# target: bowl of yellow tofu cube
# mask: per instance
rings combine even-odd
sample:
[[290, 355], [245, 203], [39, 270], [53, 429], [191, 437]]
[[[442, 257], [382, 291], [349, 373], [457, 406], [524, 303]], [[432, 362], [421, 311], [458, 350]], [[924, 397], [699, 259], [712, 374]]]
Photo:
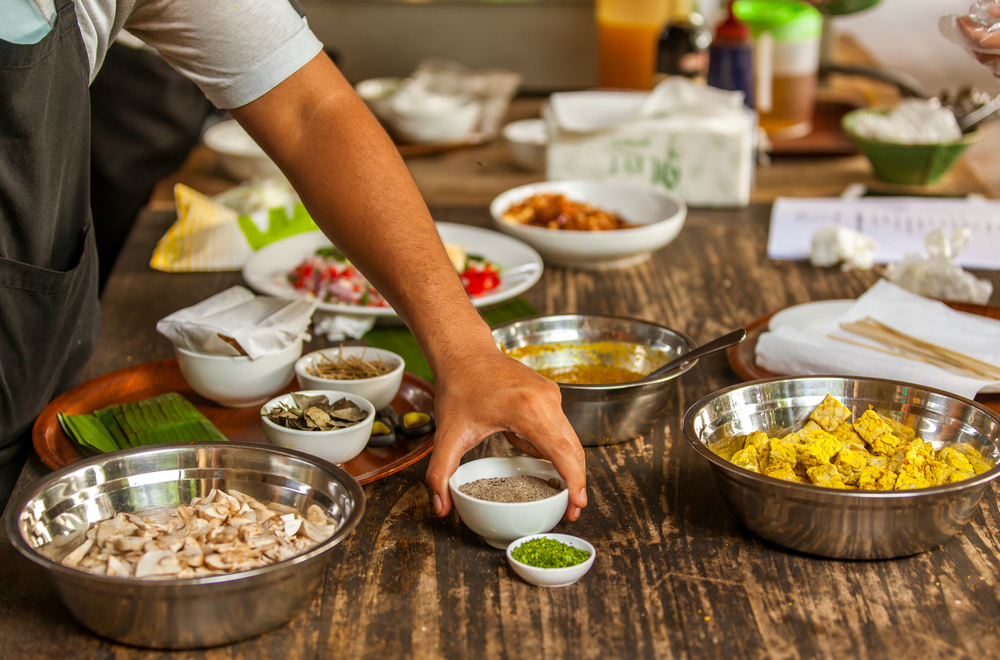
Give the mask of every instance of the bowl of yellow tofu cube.
[[690, 407], [682, 423], [685, 436], [694, 449], [710, 463], [724, 501], [743, 525], [764, 539], [804, 553], [842, 559], [882, 559], [912, 555], [942, 544], [959, 532], [975, 512], [991, 481], [1000, 475], [1000, 420], [994, 412], [971, 400], [936, 389], [892, 380], [827, 376], [765, 379], [716, 391]]

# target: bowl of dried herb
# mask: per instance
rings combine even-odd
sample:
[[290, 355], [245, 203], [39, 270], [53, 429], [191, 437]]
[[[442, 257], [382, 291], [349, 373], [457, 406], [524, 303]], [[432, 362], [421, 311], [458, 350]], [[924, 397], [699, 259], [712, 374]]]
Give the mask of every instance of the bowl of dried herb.
[[572, 585], [581, 579], [592, 567], [596, 556], [596, 550], [592, 544], [576, 536], [561, 534], [536, 534], [517, 539], [508, 545], [506, 554], [508, 562], [515, 573], [528, 583], [543, 587], [554, 588]]
[[304, 390], [317, 389], [329, 389], [351, 393], [363, 397], [372, 403], [377, 411], [390, 405], [401, 385], [405, 364], [402, 357], [390, 351], [362, 346], [341, 346], [312, 352], [299, 358], [295, 364], [295, 371], [299, 387]]
[[336, 464], [347, 462], [363, 451], [370, 436], [375, 418], [375, 409], [372, 403], [362, 397], [349, 393], [331, 390], [307, 390], [282, 395], [266, 403], [260, 411], [266, 438], [270, 444], [300, 451]]

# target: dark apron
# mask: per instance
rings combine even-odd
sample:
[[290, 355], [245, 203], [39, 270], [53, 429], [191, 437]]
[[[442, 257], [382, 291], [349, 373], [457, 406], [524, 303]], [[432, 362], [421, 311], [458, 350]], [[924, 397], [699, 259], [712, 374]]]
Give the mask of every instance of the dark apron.
[[72, 0], [57, 0], [57, 18], [51, 31], [37, 44], [13, 44], [0, 40], [0, 464], [16, 450], [15, 444], [52, 397], [73, 384], [91, 353], [99, 331], [100, 317], [97, 295], [97, 262], [89, 204], [89, 172], [90, 142], [89, 65]]

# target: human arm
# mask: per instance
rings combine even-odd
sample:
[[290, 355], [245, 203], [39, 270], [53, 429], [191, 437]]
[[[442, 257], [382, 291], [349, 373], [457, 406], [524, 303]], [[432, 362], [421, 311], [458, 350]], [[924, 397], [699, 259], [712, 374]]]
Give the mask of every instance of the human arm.
[[[446, 515], [452, 504], [447, 482], [464, 453], [495, 431], [506, 431], [514, 446], [552, 461], [571, 490], [567, 518], [575, 520], [586, 503], [584, 454], [578, 439], [561, 410], [558, 386], [503, 354], [496, 347], [489, 329], [472, 305], [447, 256], [428, 210], [394, 145], [330, 60], [321, 53], [266, 94], [230, 112], [286, 174], [319, 226], [374, 285], [411, 329], [437, 379], [436, 415], [438, 426], [434, 450], [427, 476], [437, 515]], [[529, 445], [512, 434], [529, 439]]]

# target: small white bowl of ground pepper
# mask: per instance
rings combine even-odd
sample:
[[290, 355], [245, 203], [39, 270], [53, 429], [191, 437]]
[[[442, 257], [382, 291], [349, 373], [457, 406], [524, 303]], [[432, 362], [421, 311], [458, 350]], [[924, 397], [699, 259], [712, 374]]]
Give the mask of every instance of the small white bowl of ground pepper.
[[592, 567], [596, 556], [596, 550], [592, 544], [578, 537], [570, 535], [545, 533], [528, 536], [514, 541], [507, 547], [506, 554], [508, 562], [515, 573], [528, 583], [543, 587], [554, 588], [572, 585], [581, 579]]
[[550, 461], [521, 456], [517, 457], [493, 457], [471, 461], [460, 466], [449, 480], [449, 488], [460, 519], [473, 531], [482, 536], [493, 547], [504, 550], [511, 541], [527, 535], [548, 532], [560, 521], [568, 506], [569, 495], [564, 482]]

